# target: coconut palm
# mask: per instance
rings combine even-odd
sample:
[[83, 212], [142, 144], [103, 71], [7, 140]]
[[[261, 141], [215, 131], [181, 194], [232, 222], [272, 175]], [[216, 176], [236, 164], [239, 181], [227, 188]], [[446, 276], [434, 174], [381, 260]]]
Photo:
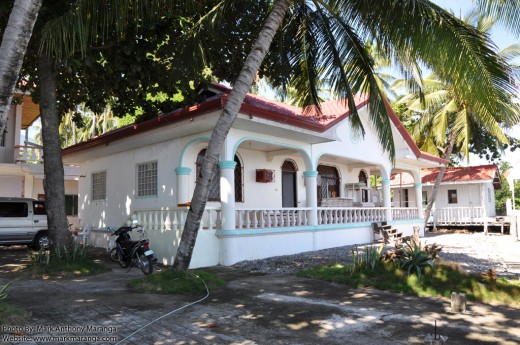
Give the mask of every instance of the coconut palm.
[[11, 11], [7, 25], [3, 35], [0, 47], [0, 136], [4, 131], [8, 113], [10, 107], [16, 84], [23, 60], [42, 1], [43, 0], [16, 0]]
[[[495, 138], [497, 145], [508, 144], [508, 139], [502, 128], [512, 126], [509, 118], [501, 112], [489, 113], [473, 103], [471, 99], [466, 99], [464, 93], [459, 90], [448, 80], [444, 80], [434, 73], [422, 81], [421, 87], [406, 95], [396, 102], [395, 106], [403, 105], [408, 110], [404, 113], [410, 117], [414, 116], [418, 118], [411, 127], [412, 138], [417, 142], [422, 150], [449, 160], [454, 151], [469, 160], [469, 150], [475, 130]], [[473, 26], [480, 32], [487, 33], [497, 21], [476, 11], [473, 11], [461, 19], [466, 23]], [[446, 168], [442, 166], [439, 171], [433, 191], [425, 211], [425, 228]], [[520, 56], [520, 48], [516, 43], [497, 53], [498, 57], [504, 61], [511, 61]], [[505, 101], [502, 106], [507, 111], [507, 107], [512, 112], [518, 112], [512, 94], [510, 99]], [[415, 83], [403, 79], [395, 82], [394, 88], [401, 89]], [[511, 65], [511, 75], [513, 79], [518, 70], [517, 66]]]

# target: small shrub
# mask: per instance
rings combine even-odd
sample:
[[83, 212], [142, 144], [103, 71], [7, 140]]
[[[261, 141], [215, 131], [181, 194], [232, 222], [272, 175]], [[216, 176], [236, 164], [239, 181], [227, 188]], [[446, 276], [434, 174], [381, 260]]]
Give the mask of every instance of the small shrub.
[[427, 245], [421, 248], [421, 242], [409, 237], [404, 238], [403, 244], [396, 245], [396, 249], [386, 251], [382, 256], [382, 260], [386, 262], [391, 262], [406, 271], [408, 275], [415, 273], [419, 278], [423, 274], [426, 267], [434, 268], [435, 260], [439, 258], [439, 253], [442, 249], [442, 247], [436, 244]]
[[414, 241], [405, 241], [402, 250], [402, 255], [399, 259], [400, 267], [406, 271], [408, 275], [411, 275], [413, 272], [420, 278], [425, 268], [428, 267], [434, 268], [435, 259], [431, 257], [433, 252], [428, 252], [421, 248], [421, 244]]
[[352, 258], [353, 262], [350, 267], [351, 273], [358, 272], [369, 269], [373, 271], [378, 266], [381, 261], [381, 253], [384, 245], [383, 243], [380, 247], [372, 246], [367, 247], [364, 251], [360, 251], [356, 245], [352, 251]]

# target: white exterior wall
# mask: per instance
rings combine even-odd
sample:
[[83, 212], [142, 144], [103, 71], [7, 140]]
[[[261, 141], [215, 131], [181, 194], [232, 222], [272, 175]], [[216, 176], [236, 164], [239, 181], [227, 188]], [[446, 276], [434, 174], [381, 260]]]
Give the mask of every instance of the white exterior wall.
[[0, 182], [1, 186], [0, 191], [0, 197], [23, 197], [24, 176], [0, 176]]
[[[441, 185], [436, 199], [435, 206], [438, 209], [443, 208], [476, 207], [484, 207], [486, 211], [484, 216], [491, 217], [496, 216], [495, 203], [495, 194], [492, 182], [484, 182], [486, 183], [445, 184]], [[457, 204], [448, 204], [448, 190], [457, 190]], [[422, 187], [428, 193], [428, 201], [432, 196], [433, 186], [430, 185], [426, 185]]]

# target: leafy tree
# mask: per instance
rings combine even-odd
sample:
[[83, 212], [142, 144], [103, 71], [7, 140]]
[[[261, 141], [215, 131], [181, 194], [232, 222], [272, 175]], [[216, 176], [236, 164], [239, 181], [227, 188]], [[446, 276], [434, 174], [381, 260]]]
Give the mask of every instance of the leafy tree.
[[504, 175], [505, 172], [511, 168], [511, 165], [507, 162], [503, 162], [500, 167], [501, 189], [495, 192], [495, 207], [497, 214], [501, 214], [505, 215], [507, 210], [506, 209], [506, 200], [512, 198], [512, 193], [511, 193], [509, 184]]
[[[109, 99], [115, 98], [119, 100], [113, 109], [136, 109], [142, 103], [144, 110], [153, 109], [156, 114], [157, 109], [146, 100], [146, 95], [164, 91], [176, 93], [184, 72], [155, 58], [154, 54], [168, 37], [175, 37], [183, 30], [181, 21], [168, 21], [177, 9], [176, 4], [182, 2], [163, 0], [125, 0], [103, 1], [96, 0], [56, 1], [46, 0], [41, 7], [22, 70], [24, 91], [30, 92], [36, 102], [40, 103], [45, 176], [44, 187], [47, 203], [49, 231], [53, 245], [62, 247], [70, 242], [70, 234], [67, 230], [64, 196], [63, 167], [61, 156], [61, 141], [59, 135], [59, 127], [61, 116], [82, 103], [96, 113], [100, 113]], [[73, 42], [61, 56], [53, 45], [57, 40], [64, 45]], [[66, 26], [77, 24], [69, 21], [70, 17], [80, 15], [80, 24], [72, 28]], [[75, 36], [71, 42], [65, 39], [70, 35]], [[47, 38], [51, 35], [56, 41], [50, 42]], [[164, 106], [171, 108], [173, 102]], [[170, 78], [176, 74], [178, 78]], [[162, 83], [161, 88], [156, 87]]]

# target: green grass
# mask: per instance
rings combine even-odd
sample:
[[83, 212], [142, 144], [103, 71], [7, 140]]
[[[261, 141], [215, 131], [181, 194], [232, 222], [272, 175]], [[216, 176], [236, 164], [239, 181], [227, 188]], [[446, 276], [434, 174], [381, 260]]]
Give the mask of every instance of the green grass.
[[516, 306], [520, 306], [520, 281], [516, 281], [500, 278], [493, 284], [483, 283], [479, 275], [473, 274], [467, 274], [460, 271], [456, 265], [447, 263], [441, 263], [436, 265], [435, 269], [427, 267], [420, 279], [415, 275], [407, 276], [405, 272], [390, 262], [377, 266], [374, 271], [368, 270], [352, 273], [348, 266], [338, 265], [323, 267], [317, 267], [301, 271], [297, 275], [304, 277], [346, 284], [355, 287], [368, 287], [395, 292], [410, 294], [423, 297], [432, 297], [439, 296], [450, 297], [452, 292], [466, 292], [468, 300], [479, 301], [488, 303], [497, 302]]
[[[226, 286], [224, 280], [217, 275], [200, 270], [186, 271], [175, 271], [172, 269], [166, 269], [166, 270], [134, 280], [129, 284], [132, 288], [140, 292], [166, 294], [192, 294], [205, 293], [206, 289], [201, 279], [205, 282], [211, 292], [212, 291]], [[202, 279], [197, 278], [198, 276]]]
[[55, 278], [70, 278], [78, 276], [94, 275], [109, 271], [111, 269], [88, 258], [85, 257], [77, 259], [74, 261], [50, 261], [48, 265], [38, 264], [31, 264], [26, 269], [31, 275], [34, 278], [40, 278], [44, 279]]
[[28, 312], [12, 306], [7, 303], [0, 301], [0, 325], [23, 325], [29, 320], [30, 316]]

